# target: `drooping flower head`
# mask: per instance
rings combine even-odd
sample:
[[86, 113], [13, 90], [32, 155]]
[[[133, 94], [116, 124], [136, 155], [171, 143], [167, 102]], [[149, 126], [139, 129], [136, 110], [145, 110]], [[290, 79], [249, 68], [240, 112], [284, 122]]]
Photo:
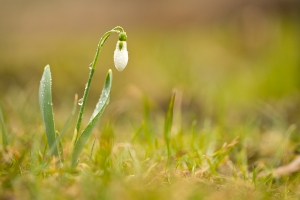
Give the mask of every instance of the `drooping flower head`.
[[128, 56], [127, 45], [127, 41], [126, 43], [127, 37], [126, 32], [121, 32], [119, 35], [119, 39], [116, 45], [116, 48], [114, 52], [114, 61], [115, 67], [116, 67], [118, 71], [123, 71], [126, 66], [128, 62]]

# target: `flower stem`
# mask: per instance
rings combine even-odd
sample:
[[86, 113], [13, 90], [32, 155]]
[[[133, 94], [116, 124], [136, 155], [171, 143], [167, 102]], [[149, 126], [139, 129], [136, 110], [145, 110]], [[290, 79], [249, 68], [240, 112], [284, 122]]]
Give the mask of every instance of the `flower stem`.
[[108, 38], [112, 33], [117, 33], [124, 32], [124, 30], [122, 27], [118, 26], [105, 33], [101, 38], [99, 42], [93, 62], [91, 64], [90, 68], [90, 72], [87, 84], [86, 85], [83, 97], [82, 105], [81, 106], [78, 117], [74, 134], [75, 134], [75, 139], [73, 144], [75, 145], [77, 141], [80, 128], [82, 120], [85, 107], [87, 100], [88, 95], [90, 88], [91, 83], [94, 73], [99, 54], [102, 48], [102, 47]]

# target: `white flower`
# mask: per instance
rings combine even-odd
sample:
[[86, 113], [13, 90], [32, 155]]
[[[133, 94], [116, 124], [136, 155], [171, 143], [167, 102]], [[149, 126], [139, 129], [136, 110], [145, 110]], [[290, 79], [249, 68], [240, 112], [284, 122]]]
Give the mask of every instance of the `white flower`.
[[118, 41], [116, 47], [115, 51], [114, 52], [114, 61], [115, 67], [116, 67], [118, 71], [123, 71], [126, 66], [128, 62], [128, 56], [127, 45], [126, 41]]

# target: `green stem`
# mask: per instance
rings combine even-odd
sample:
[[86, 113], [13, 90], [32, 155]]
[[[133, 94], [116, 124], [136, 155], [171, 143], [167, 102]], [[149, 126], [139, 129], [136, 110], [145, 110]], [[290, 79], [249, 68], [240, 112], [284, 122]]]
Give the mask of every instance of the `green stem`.
[[94, 73], [99, 54], [102, 48], [102, 47], [108, 38], [112, 33], [117, 33], [124, 32], [124, 30], [122, 27], [118, 26], [105, 33], [101, 38], [98, 44], [98, 45], [95, 56], [90, 68], [90, 72], [87, 84], [86, 85], [84, 93], [83, 98], [82, 104], [80, 109], [76, 125], [75, 134], [74, 146], [77, 141], [80, 128], [82, 120], [85, 107], [87, 100], [88, 95], [90, 88], [91, 83]]
[[95, 69], [93, 67], [90, 71], [90, 72], [87, 84], [86, 85], [83, 97], [83, 100], [79, 113], [76, 126], [76, 134], [75, 143], [77, 140], [79, 131], [83, 115], [83, 114], [85, 107], [88, 95], [90, 88], [91, 83]]

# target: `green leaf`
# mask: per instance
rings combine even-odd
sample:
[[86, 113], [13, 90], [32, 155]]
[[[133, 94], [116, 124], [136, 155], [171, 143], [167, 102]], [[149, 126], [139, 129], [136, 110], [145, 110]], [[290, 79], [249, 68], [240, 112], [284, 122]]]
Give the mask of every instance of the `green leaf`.
[[51, 84], [52, 84], [51, 77], [50, 67], [51, 66], [47, 65], [44, 70], [44, 72], [42, 78], [40, 82], [39, 95], [39, 102], [43, 120], [45, 127], [47, 139], [50, 150], [51, 155], [58, 155], [58, 152], [56, 143], [55, 132], [55, 128], [52, 103]]
[[93, 129], [100, 118], [105, 109], [105, 108], [109, 101], [110, 94], [112, 82], [112, 72], [113, 71], [109, 70], [105, 81], [104, 87], [101, 94], [100, 98], [93, 113], [89, 122], [87, 126], [82, 132], [82, 133], [79, 138], [74, 145], [73, 153], [72, 158], [72, 165], [75, 166], [77, 162], [78, 158], [88, 139], [91, 134]]
[[8, 139], [5, 125], [4, 120], [3, 114], [2, 111], [1, 104], [0, 107], [0, 121], [2, 133], [2, 139], [3, 147], [6, 147], [8, 144]]
[[175, 100], [176, 92], [173, 92], [173, 93], [169, 102], [168, 110], [167, 111], [165, 120], [164, 137], [167, 148], [168, 155], [168, 159], [170, 158], [171, 154], [171, 130], [173, 118], [173, 109]]

